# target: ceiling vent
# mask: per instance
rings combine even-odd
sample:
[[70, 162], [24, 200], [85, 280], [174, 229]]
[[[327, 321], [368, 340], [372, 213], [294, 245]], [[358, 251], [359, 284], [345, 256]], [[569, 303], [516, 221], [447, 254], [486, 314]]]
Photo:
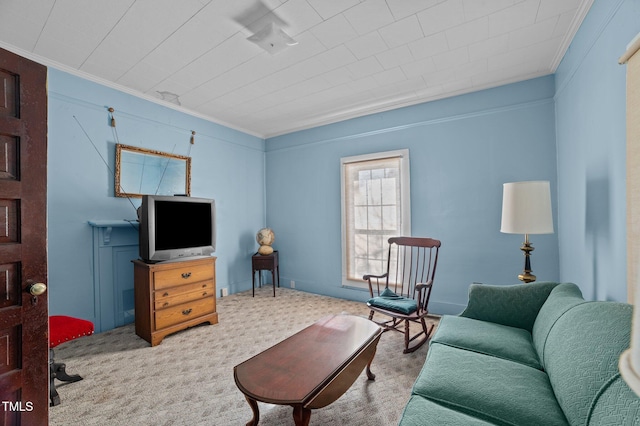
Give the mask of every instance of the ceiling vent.
[[268, 52], [273, 55], [278, 53], [287, 48], [298, 44], [298, 42], [285, 33], [279, 26], [272, 22], [271, 22], [253, 35], [246, 39], [253, 42]]

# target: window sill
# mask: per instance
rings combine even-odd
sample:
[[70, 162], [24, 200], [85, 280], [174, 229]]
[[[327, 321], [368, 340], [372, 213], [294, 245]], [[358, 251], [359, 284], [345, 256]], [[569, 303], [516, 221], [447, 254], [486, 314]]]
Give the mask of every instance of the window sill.
[[363, 281], [359, 281], [343, 280], [342, 285], [342, 287], [348, 289], [359, 290], [368, 292], [369, 291], [369, 287], [367, 282]]

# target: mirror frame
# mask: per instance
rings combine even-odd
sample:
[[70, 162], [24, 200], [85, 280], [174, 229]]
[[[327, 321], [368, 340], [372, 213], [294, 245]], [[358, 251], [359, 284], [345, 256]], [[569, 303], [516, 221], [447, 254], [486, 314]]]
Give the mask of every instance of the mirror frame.
[[[121, 174], [124, 164], [122, 161], [122, 151], [131, 152], [149, 156], [158, 157], [184, 161], [185, 165], [185, 185], [184, 192], [187, 196], [191, 196], [191, 157], [142, 148], [120, 144], [116, 144], [115, 169], [115, 197], [141, 198], [144, 194], [124, 192], [121, 183]], [[168, 195], [166, 194], [158, 194], [161, 195]]]

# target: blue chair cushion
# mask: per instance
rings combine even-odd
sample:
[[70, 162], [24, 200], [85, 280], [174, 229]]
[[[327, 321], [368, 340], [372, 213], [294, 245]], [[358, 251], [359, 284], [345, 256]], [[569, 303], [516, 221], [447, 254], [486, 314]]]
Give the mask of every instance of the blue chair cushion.
[[410, 314], [417, 311], [417, 304], [415, 300], [397, 295], [387, 287], [379, 296], [371, 298], [367, 301], [367, 305], [380, 308], [405, 314]]

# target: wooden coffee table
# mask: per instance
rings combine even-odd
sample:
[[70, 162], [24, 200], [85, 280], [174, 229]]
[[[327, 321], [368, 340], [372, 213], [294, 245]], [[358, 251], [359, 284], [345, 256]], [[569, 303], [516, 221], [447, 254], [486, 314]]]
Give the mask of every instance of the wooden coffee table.
[[375, 375], [369, 371], [382, 330], [377, 324], [365, 318], [349, 315], [335, 315], [326, 317], [294, 335], [240, 364], [234, 367], [234, 376], [236, 384], [247, 400], [253, 412], [253, 418], [246, 425], [257, 425], [259, 421], [258, 401], [273, 404], [293, 406], [293, 417], [296, 425], [308, 425], [312, 409], [322, 408], [332, 403], [348, 390], [366, 366], [368, 380], [375, 380]]

